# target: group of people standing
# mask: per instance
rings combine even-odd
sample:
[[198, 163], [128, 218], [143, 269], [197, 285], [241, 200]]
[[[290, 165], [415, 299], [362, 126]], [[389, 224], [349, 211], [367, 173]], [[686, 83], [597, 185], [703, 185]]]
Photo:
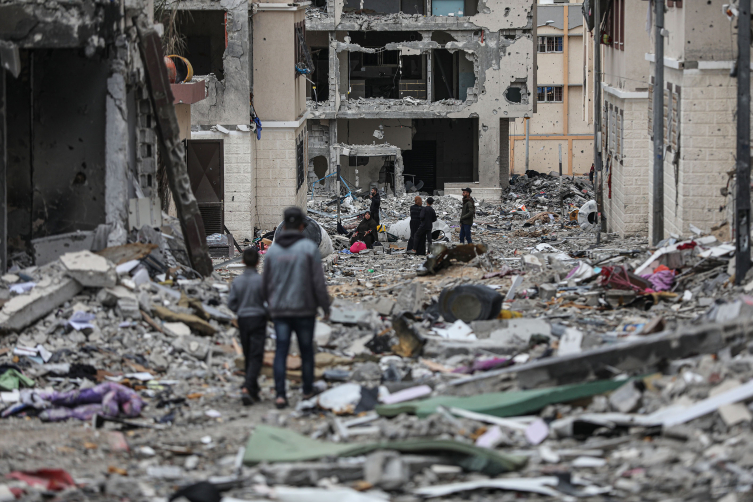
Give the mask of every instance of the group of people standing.
[[260, 400], [258, 378], [263, 362], [267, 323], [271, 317], [276, 335], [276, 345], [273, 369], [276, 396], [275, 403], [279, 409], [288, 406], [286, 387], [287, 358], [293, 331], [295, 332], [300, 350], [303, 398], [307, 399], [314, 396], [314, 334], [317, 311], [320, 307], [327, 319], [331, 302], [326, 286], [318, 245], [304, 236], [304, 214], [300, 208], [290, 207], [284, 211], [283, 229], [265, 255], [263, 276], [256, 271], [259, 259], [258, 251], [252, 246], [243, 251], [243, 261], [246, 267], [243, 273], [232, 282], [227, 305], [237, 316], [246, 369], [241, 395], [244, 405], [250, 405]]
[[[433, 207], [434, 199], [428, 196], [425, 207], [420, 196], [415, 196], [414, 203], [410, 208], [410, 237], [405, 251], [409, 254], [424, 255], [431, 251], [433, 224], [437, 219], [436, 213]], [[466, 187], [463, 191], [463, 202], [460, 219], [460, 239], [461, 245], [466, 240], [468, 244], [472, 243], [471, 230], [475, 213], [475, 202], [470, 195], [472, 190]]]

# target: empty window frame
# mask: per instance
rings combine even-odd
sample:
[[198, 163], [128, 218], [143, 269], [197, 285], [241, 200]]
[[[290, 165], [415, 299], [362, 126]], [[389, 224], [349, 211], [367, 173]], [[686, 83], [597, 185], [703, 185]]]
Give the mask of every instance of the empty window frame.
[[538, 36], [538, 53], [550, 53], [563, 52], [563, 36]]
[[539, 103], [546, 102], [563, 102], [563, 86], [543, 86], [537, 88], [537, 98]]
[[186, 57], [191, 63], [195, 75], [203, 75], [214, 74], [218, 80], [224, 80], [224, 73], [223, 58], [226, 47], [226, 12], [221, 10], [179, 10], [175, 18], [175, 30], [182, 42], [182, 47], [173, 49], [178, 55]]

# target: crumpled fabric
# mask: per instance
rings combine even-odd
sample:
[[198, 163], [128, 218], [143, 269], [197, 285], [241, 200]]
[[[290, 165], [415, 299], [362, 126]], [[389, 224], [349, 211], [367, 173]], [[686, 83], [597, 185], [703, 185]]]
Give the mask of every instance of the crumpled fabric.
[[22, 391], [19, 403], [1, 413], [3, 418], [19, 412], [30, 407], [43, 410], [38, 416], [44, 421], [62, 421], [72, 418], [84, 421], [89, 420], [96, 414], [107, 417], [122, 417], [131, 418], [139, 416], [144, 403], [142, 399], [136, 392], [129, 388], [113, 382], [106, 382], [91, 388], [62, 392]]
[[33, 387], [36, 383], [31, 379], [13, 367], [8, 366], [0, 368], [0, 391], [10, 391], [18, 389], [22, 387]]
[[675, 275], [672, 270], [667, 269], [665, 270], [661, 270], [652, 274], [645, 274], [640, 277], [648, 280], [652, 285], [654, 291], [662, 292], [663, 291], [669, 291], [673, 285]]

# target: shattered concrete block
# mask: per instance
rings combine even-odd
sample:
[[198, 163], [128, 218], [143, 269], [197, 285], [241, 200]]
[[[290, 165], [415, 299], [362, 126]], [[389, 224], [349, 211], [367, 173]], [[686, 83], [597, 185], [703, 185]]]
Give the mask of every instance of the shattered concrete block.
[[635, 411], [641, 406], [642, 398], [642, 393], [637, 384], [633, 379], [613, 392], [609, 397], [609, 403], [614, 410], [623, 413], [631, 413]]
[[102, 288], [97, 294], [96, 298], [98, 302], [107, 307], [114, 307], [120, 298], [125, 298], [137, 300], [137, 297], [128, 289], [122, 286], [116, 286], [112, 288]]
[[391, 315], [395, 306], [396, 302], [388, 298], [381, 297], [375, 300], [367, 302], [363, 302], [363, 305], [371, 309], [376, 310], [377, 313], [382, 316], [387, 316]]
[[556, 296], [557, 292], [557, 285], [553, 284], [542, 284], [538, 286], [539, 297], [541, 301], [548, 301], [552, 299]]
[[[753, 416], [744, 403], [734, 403], [720, 406], [718, 409], [720, 415], [727, 426], [731, 426], [745, 422], [752, 422]], [[740, 386], [741, 382], [735, 379], [729, 379], [709, 391], [709, 397], [712, 397]]]
[[116, 308], [119, 315], [123, 318], [140, 319], [141, 315], [140, 313], [139, 304], [138, 300], [134, 298], [122, 297], [117, 300]]
[[406, 311], [411, 312], [415, 312], [421, 309], [424, 301], [424, 290], [423, 285], [419, 282], [415, 281], [405, 286], [398, 296], [393, 311], [397, 313]]
[[164, 330], [167, 334], [179, 337], [182, 336], [188, 336], [192, 333], [190, 327], [185, 324], [181, 322], [164, 322], [162, 326]]
[[0, 312], [0, 329], [14, 331], [18, 331], [50, 313], [53, 309], [70, 300], [82, 290], [82, 285], [72, 278], [62, 277], [54, 279], [48, 277], [39, 282], [29, 294], [16, 296], [4, 304]]
[[367, 483], [381, 488], [385, 490], [395, 490], [401, 487], [409, 481], [409, 471], [403, 463], [400, 454], [394, 451], [377, 451], [367, 456], [366, 461], [363, 467], [364, 478]]
[[73, 253], [66, 253], [60, 257], [60, 261], [67, 270], [67, 275], [75, 279], [85, 287], [114, 287], [117, 282], [117, 277], [115, 266], [105, 258], [89, 251], [81, 251]]
[[188, 335], [183, 335], [172, 341], [172, 346], [177, 349], [193, 356], [200, 360], [206, 359], [209, 351], [209, 345], [200, 338]]

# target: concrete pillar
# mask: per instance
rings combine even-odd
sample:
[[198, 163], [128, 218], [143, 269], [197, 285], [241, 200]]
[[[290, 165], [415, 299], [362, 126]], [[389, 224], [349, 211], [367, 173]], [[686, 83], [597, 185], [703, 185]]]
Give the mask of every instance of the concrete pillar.
[[[500, 141], [501, 132], [500, 127], [500, 119], [496, 118], [489, 120], [479, 117], [478, 146], [479, 182], [481, 187], [492, 188], [499, 188], [507, 185], [509, 176], [509, 172], [505, 173], [501, 173], [501, 164], [500, 160], [501, 156]], [[505, 185], [501, 185], [503, 177]]]
[[129, 169], [127, 148], [128, 142], [128, 136], [126, 86], [123, 75], [115, 73], [109, 77], [107, 82], [105, 148], [105, 199], [106, 223], [118, 226], [127, 227], [128, 215], [128, 184], [127, 173]]

